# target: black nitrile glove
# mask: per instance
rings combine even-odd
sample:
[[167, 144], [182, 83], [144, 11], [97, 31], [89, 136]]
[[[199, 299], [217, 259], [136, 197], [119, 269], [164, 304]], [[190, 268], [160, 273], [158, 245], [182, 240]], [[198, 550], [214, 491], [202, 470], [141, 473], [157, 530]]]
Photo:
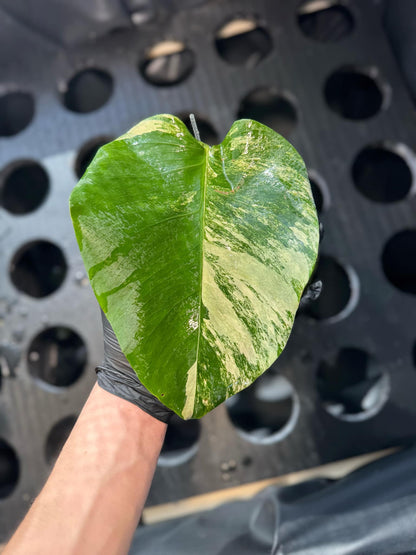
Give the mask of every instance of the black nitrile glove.
[[303, 309], [310, 305], [310, 303], [318, 299], [321, 293], [322, 289], [322, 282], [323, 281], [319, 280], [308, 284], [305, 289], [300, 300], [299, 307], [301, 309]]
[[104, 344], [104, 363], [96, 368], [98, 384], [102, 389], [134, 404], [147, 413], [160, 421], [167, 423], [174, 412], [165, 406], [143, 386], [123, 353], [113, 330], [104, 313], [102, 313]]
[[[316, 271], [314, 271], [309, 282], [306, 286], [299, 303], [299, 308], [301, 311], [310, 305], [310, 303], [318, 299], [321, 293], [323, 285], [321, 280], [314, 281]], [[322, 222], [319, 222], [319, 228], [320, 236], [319, 243], [321, 243], [324, 236], [324, 228]]]

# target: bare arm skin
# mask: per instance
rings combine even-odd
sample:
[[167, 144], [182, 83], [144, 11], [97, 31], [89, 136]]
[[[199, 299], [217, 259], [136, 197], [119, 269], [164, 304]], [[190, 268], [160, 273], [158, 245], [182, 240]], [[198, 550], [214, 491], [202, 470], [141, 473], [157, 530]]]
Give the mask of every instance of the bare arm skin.
[[4, 551], [2, 555], [68, 555], [123, 554], [127, 553], [149, 490], [165, 434], [166, 424], [154, 418], [136, 406], [102, 389], [95, 385], [68, 440], [65, 445], [46, 484]]

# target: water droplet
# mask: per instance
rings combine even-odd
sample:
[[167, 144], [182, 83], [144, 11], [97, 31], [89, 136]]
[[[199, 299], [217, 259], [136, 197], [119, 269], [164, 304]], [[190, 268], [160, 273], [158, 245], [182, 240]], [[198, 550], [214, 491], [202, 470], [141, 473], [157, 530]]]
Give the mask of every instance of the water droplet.
[[31, 351], [29, 354], [29, 361], [32, 362], [38, 362], [40, 357], [39, 353], [36, 351]]
[[23, 339], [24, 338], [25, 330], [23, 327], [17, 327], [19, 328], [15, 328], [12, 332], [12, 337], [15, 342], [21, 342]]
[[27, 307], [23, 306], [21, 306], [19, 310], [19, 313], [21, 317], [27, 317], [28, 313], [28, 311]]
[[88, 279], [85, 274], [82, 270], [78, 270], [75, 274], [75, 283], [80, 286], [84, 287], [88, 285], [89, 282]]
[[15, 308], [18, 303], [18, 299], [16, 298], [10, 300], [7, 305], [6, 310], [8, 314], [11, 314], [12, 310]]
[[236, 460], [232, 459], [231, 460], [222, 462], [220, 467], [222, 472], [228, 472], [236, 470], [237, 466]]
[[232, 471], [236, 470], [237, 464], [235, 460], [233, 459], [232, 459], [228, 462], [229, 470]]

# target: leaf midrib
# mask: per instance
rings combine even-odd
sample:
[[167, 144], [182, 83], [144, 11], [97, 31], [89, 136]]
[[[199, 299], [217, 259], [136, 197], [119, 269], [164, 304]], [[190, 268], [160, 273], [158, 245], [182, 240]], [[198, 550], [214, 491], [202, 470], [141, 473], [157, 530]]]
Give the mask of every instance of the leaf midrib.
[[[204, 144], [204, 173], [201, 185], [201, 197], [200, 220], [200, 266], [199, 270], [200, 279], [199, 298], [198, 321], [198, 333], [196, 353], [195, 359], [196, 365], [196, 375], [198, 372], [199, 353], [202, 323], [201, 321], [202, 307], [203, 272], [204, 254], [204, 241], [205, 223], [206, 201], [207, 180], [208, 166], [209, 146]], [[195, 391], [194, 400], [194, 406], [195, 408], [196, 391]], [[195, 378], [195, 390], [197, 382]]]

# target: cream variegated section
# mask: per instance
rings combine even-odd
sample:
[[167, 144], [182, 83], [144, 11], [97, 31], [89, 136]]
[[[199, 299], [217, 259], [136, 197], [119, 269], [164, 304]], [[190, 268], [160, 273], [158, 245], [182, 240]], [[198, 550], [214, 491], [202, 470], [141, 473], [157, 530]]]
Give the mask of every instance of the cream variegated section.
[[[252, 338], [248, 330], [241, 321], [236, 312], [236, 308], [231, 299], [222, 292], [215, 279], [216, 273], [215, 268], [206, 260], [204, 259], [203, 276], [202, 303], [208, 312], [208, 316], [204, 323], [205, 327], [212, 335], [219, 358], [223, 358], [224, 365], [227, 371], [230, 375], [231, 380], [240, 379], [240, 371], [234, 359], [230, 350], [231, 344], [244, 355], [251, 364], [255, 364], [256, 360], [256, 353]], [[239, 283], [235, 280], [234, 285], [238, 287]], [[205, 336], [203, 340], [207, 340]]]
[[178, 129], [176, 117], [168, 114], [163, 114], [155, 118], [148, 118], [142, 121], [138, 124], [134, 126], [124, 134], [120, 136], [117, 140], [129, 139], [151, 133], [158, 132], [167, 136], [178, 137], [183, 133], [183, 129]]
[[185, 392], [185, 404], [182, 411], [181, 415], [183, 419], [188, 419], [192, 417], [194, 411], [195, 403], [196, 388], [197, 374], [197, 362], [196, 360], [188, 371]]

